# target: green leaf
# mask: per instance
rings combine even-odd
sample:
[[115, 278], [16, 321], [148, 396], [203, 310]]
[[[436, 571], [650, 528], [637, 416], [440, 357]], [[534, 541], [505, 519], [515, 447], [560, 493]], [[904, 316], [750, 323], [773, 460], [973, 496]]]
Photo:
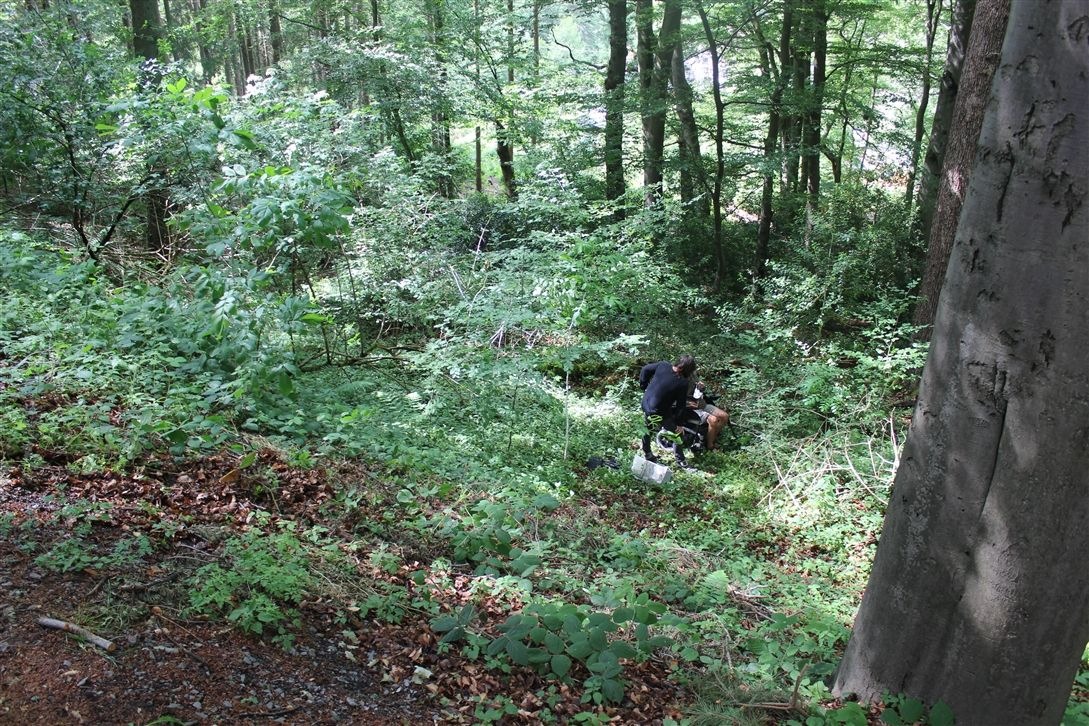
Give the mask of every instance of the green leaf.
[[624, 687], [621, 681], [611, 678], [602, 680], [601, 687], [602, 692], [607, 699], [615, 703], [619, 703], [623, 701], [625, 693]]
[[905, 723], [902, 719], [897, 711], [893, 707], [888, 707], [882, 712], [881, 717], [882, 722], [890, 725], [888, 726], [905, 726]]
[[241, 129], [234, 129], [232, 132], [237, 143], [248, 150], [257, 150], [258, 147], [251, 132]]
[[571, 642], [567, 647], [567, 652], [573, 657], [580, 660], [585, 660], [594, 650], [589, 641], [585, 639]]
[[623, 641], [615, 641], [610, 645], [609, 650], [618, 658], [633, 658], [637, 657], [638, 653], [631, 645]]
[[431, 627], [435, 632], [444, 633], [449, 631], [458, 626], [458, 618], [451, 615], [444, 615], [433, 619], [431, 622]]
[[560, 506], [560, 502], [553, 496], [549, 494], [541, 494], [533, 500], [532, 505], [536, 508], [550, 512], [555, 510]]
[[568, 656], [561, 654], [556, 654], [552, 656], [550, 663], [551, 670], [557, 677], [562, 678], [569, 672], [572, 665], [572, 661]]
[[488, 645], [485, 652], [490, 656], [494, 656], [504, 649], [509, 639], [504, 636], [502, 636], [491, 641]]
[[455, 642], [462, 639], [466, 633], [465, 629], [461, 626], [457, 626], [445, 634], [440, 640], [441, 643]]
[[634, 610], [630, 608], [622, 607], [616, 609], [613, 613], [612, 618], [618, 625], [632, 620], [634, 616]]
[[914, 723], [922, 718], [925, 712], [925, 707], [922, 702], [914, 698], [905, 698], [901, 703], [898, 710], [903, 719], [909, 723]]
[[524, 666], [529, 665], [530, 657], [529, 648], [522, 642], [515, 640], [508, 640], [506, 647], [506, 651], [514, 663]]
[[929, 715], [929, 721], [932, 726], [952, 726], [955, 722], [954, 714], [951, 708], [942, 701], [939, 701], [931, 707]]
[[555, 634], [550, 632], [544, 637], [544, 644], [550, 653], [557, 654], [562, 653], [565, 648], [565, 644], [562, 638]]

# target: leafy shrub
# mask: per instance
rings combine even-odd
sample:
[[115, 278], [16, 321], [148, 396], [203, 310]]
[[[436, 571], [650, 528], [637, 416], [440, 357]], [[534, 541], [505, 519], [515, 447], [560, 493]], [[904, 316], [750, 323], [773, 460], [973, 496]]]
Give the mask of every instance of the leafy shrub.
[[297, 607], [313, 583], [307, 546], [287, 527], [278, 532], [268, 533], [253, 528], [240, 536], [230, 538], [224, 545], [225, 566], [217, 562], [202, 566], [190, 580], [190, 609], [195, 613], [208, 615], [222, 613], [244, 631], [261, 635], [270, 629], [274, 634], [272, 640], [289, 649], [295, 639], [290, 629], [300, 625], [300, 614]]

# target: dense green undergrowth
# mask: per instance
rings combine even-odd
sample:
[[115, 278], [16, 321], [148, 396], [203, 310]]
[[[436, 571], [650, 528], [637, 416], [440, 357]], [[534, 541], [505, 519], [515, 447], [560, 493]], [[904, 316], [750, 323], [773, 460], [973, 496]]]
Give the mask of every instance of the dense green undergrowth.
[[[889, 300], [858, 308], [871, 316], [854, 340], [808, 341], [796, 329], [800, 312], [770, 307], [720, 309], [716, 323], [693, 312], [678, 320], [661, 311], [634, 337], [609, 324], [577, 325], [576, 312], [615, 304], [606, 299], [583, 306], [549, 271], [577, 260], [580, 240], [561, 250], [449, 257], [447, 298], [432, 306], [435, 334], [411, 332], [373, 342], [361, 354], [324, 358], [329, 339], [349, 336], [324, 297], [285, 295], [261, 275], [190, 266], [149, 282], [120, 284], [94, 264], [57, 251], [41, 237], [7, 230], [0, 245], [0, 270], [10, 295], [0, 314], [0, 453], [8, 464], [32, 470], [63, 452], [72, 471], [126, 470], [156, 451], [183, 458], [229, 450], [244, 468], [269, 446], [303, 469], [358, 457], [377, 464], [381, 485], [342, 480], [330, 517], [349, 519], [361, 509], [378, 514], [354, 520], [352, 546], [375, 567], [394, 573], [411, 557], [420, 566], [416, 592], [385, 584], [342, 601], [365, 616], [397, 620], [410, 608], [427, 613], [441, 645], [500, 670], [527, 668], [567, 681], [578, 664], [588, 709], [623, 699], [625, 664], [666, 652], [679, 664], [675, 675], [693, 689], [692, 724], [767, 719], [768, 704], [788, 704], [784, 719], [808, 724], [865, 722], [862, 709], [821, 707], [831, 700], [825, 679], [833, 669], [866, 578], [907, 415], [888, 405], [909, 383], [922, 355]], [[224, 543], [220, 561], [192, 574], [189, 610], [196, 615], [219, 617], [290, 648], [301, 602], [342, 579], [342, 544], [330, 532], [259, 521]], [[641, 428], [634, 376], [640, 360], [692, 349], [734, 416], [736, 431], [726, 450], [702, 456], [696, 473], [681, 473], [661, 489], [641, 484], [625, 471]], [[100, 553], [78, 534], [39, 553], [40, 565], [60, 571], [140, 559], [154, 546], [145, 536]], [[472, 603], [450, 610], [425, 594], [453, 576], [451, 567], [469, 567], [479, 591], [506, 604], [506, 620], [488, 636]], [[620, 276], [640, 274], [638, 253], [625, 255]], [[584, 466], [592, 456], [616, 460], [620, 469]], [[89, 522], [95, 507], [76, 502], [75, 519]]]

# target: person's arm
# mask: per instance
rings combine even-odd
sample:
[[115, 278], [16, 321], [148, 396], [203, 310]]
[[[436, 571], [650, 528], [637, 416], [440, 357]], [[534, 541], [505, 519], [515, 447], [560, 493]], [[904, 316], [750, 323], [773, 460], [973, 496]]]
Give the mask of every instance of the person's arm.
[[652, 377], [653, 377], [656, 364], [654, 363], [649, 363], [642, 368], [640, 374], [639, 381], [641, 389], [645, 391], [649, 384]]

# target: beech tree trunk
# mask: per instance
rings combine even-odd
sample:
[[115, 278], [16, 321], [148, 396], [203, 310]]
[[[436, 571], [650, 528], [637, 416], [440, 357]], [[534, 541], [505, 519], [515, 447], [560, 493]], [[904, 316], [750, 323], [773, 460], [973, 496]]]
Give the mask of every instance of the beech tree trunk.
[[[627, 25], [628, 9], [626, 0], [609, 0], [608, 6], [610, 34], [610, 52], [604, 85], [606, 110], [604, 139], [605, 175], [605, 197], [611, 201], [621, 199], [625, 193], [626, 187], [623, 162], [623, 121], [627, 48]], [[623, 209], [617, 209], [617, 217], [623, 217]]]
[[972, 26], [976, 0], [955, 0], [951, 10], [951, 19], [947, 52], [927, 148], [923, 158], [924, 165], [920, 175], [917, 208], [919, 227], [924, 235], [928, 235], [938, 189], [941, 169], [943, 163], [955, 105]]
[[950, 706], [961, 726], [1059, 724], [1089, 632], [1089, 495], [1089, 380], [1084, 353], [1089, 349], [1089, 122], [1089, 14], [1084, 3], [1040, 0], [1014, 3], [937, 316], [934, 338], [868, 586], [833, 691], [872, 699], [888, 691]]
[[812, 230], [817, 207], [819, 201], [821, 176], [820, 167], [822, 136], [822, 112], [826, 74], [827, 34], [828, 13], [823, 0], [813, 0], [811, 7], [811, 24], [813, 40], [813, 62], [810, 91], [809, 108], [806, 119], [804, 144], [806, 178], [806, 229], [807, 239]]
[[162, 23], [157, 0], [130, 0], [129, 4], [133, 30], [133, 47], [135, 55], [139, 58], [153, 60], [158, 57], [158, 42], [162, 35]]
[[998, 64], [1009, 12], [1010, 0], [978, 0], [975, 5], [970, 41], [960, 77], [950, 127], [949, 140], [943, 156], [942, 167], [935, 180], [940, 180], [932, 214], [925, 214], [925, 202], [920, 200], [920, 214], [925, 218], [929, 217], [927, 258], [913, 321], [921, 327], [919, 339], [928, 340], [946, 271], [962, 204], [966, 192], [993, 77]]
[[640, 76], [642, 121], [644, 156], [644, 189], [645, 205], [650, 206], [656, 204], [662, 193], [663, 163], [667, 103], [666, 92], [672, 72], [672, 60], [674, 40], [680, 26], [681, 8], [679, 0], [664, 0], [664, 14], [657, 38], [652, 31], [652, 0], [637, 0], [637, 13], [638, 43], [637, 58]]
[[682, 201], [694, 219], [705, 220], [710, 214], [709, 197], [710, 187], [703, 164], [699, 132], [693, 107], [693, 92], [687, 80], [685, 66], [685, 57], [682, 41], [678, 38], [674, 44], [674, 51], [672, 61], [672, 79], [678, 128], [678, 152], [680, 164], [680, 192]]
[[[132, 17], [134, 34], [133, 45], [137, 58], [142, 58], [145, 64], [138, 75], [140, 85], [145, 89], [153, 89], [161, 79], [160, 70], [151, 67], [158, 56], [158, 42], [162, 35], [162, 23], [157, 0], [130, 0], [130, 9]], [[147, 249], [158, 254], [168, 253], [170, 245], [169, 231], [166, 224], [169, 203], [166, 191], [159, 184], [166, 172], [153, 155], [147, 160], [149, 184], [144, 199], [146, 206], [144, 242]]]
[[922, 139], [925, 132], [925, 119], [928, 106], [931, 87], [931, 80], [934, 44], [942, 10], [942, 0], [927, 0], [926, 54], [919, 105], [916, 110], [914, 142], [912, 148], [912, 154], [905, 197], [905, 201], [909, 210], [914, 201], [916, 179], [922, 145]]

